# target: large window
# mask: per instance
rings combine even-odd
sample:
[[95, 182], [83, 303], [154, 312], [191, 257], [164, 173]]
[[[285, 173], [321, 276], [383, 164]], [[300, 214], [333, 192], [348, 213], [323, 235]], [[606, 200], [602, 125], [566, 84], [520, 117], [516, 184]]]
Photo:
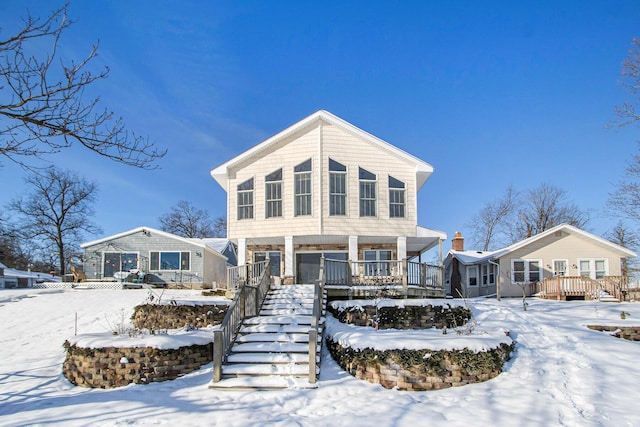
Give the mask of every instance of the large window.
[[364, 260], [366, 261], [364, 275], [367, 276], [388, 276], [391, 274], [392, 266], [391, 264], [392, 250], [364, 250], [363, 252]]
[[541, 264], [540, 260], [529, 260], [515, 259], [511, 261], [512, 269], [512, 283], [534, 283], [539, 281], [541, 277]]
[[238, 220], [247, 219], [253, 218], [253, 201], [254, 179], [252, 178], [238, 185], [237, 190], [237, 198]]
[[580, 259], [579, 262], [579, 268], [581, 276], [589, 277], [593, 279], [599, 279], [604, 277], [608, 275], [608, 269], [607, 260], [603, 259]]
[[405, 218], [405, 183], [390, 176], [389, 177], [389, 216], [392, 218]]
[[105, 252], [103, 262], [103, 277], [113, 277], [115, 272], [124, 271], [129, 271], [133, 269], [138, 269], [138, 253], [110, 252]]
[[265, 215], [267, 218], [274, 217], [282, 217], [282, 169], [278, 169], [278, 170], [270, 174], [265, 177], [265, 201], [266, 199]]
[[190, 252], [170, 252], [150, 252], [150, 270], [154, 271], [167, 270], [190, 270]]
[[376, 217], [376, 175], [362, 168], [359, 168], [359, 184], [360, 206], [360, 217]]
[[294, 212], [295, 216], [311, 215], [312, 211], [312, 207], [311, 202], [312, 198], [311, 183], [311, 174], [312, 166], [311, 159], [310, 159], [294, 167]]
[[329, 158], [329, 197], [330, 215], [346, 215], [346, 166], [343, 165]]

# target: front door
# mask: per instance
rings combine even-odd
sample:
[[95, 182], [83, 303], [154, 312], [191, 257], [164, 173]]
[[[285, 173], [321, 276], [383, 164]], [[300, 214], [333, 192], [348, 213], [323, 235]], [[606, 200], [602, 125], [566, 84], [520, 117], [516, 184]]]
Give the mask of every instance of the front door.
[[322, 253], [302, 253], [296, 254], [296, 284], [315, 284], [319, 278], [320, 265]]

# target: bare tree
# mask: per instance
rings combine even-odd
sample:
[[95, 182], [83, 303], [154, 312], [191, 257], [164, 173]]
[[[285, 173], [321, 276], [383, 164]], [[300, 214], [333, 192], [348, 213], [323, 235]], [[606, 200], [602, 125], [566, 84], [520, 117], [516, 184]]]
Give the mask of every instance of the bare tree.
[[581, 228], [587, 225], [590, 219], [588, 212], [581, 209], [574, 203], [567, 200], [565, 190], [547, 183], [543, 183], [538, 187], [528, 191], [522, 195], [517, 215], [517, 222], [515, 220], [512, 234], [514, 242], [526, 238], [533, 236], [555, 226], [565, 223]]
[[226, 237], [227, 233], [227, 222], [225, 217], [221, 216], [214, 218], [213, 233], [212, 237], [222, 238]]
[[[640, 235], [634, 230], [628, 227], [623, 221], [619, 221], [613, 229], [606, 233], [605, 237], [612, 242], [624, 247], [635, 250], [640, 246]], [[621, 261], [621, 270], [623, 276], [636, 275], [640, 270], [638, 267], [638, 259], [631, 259], [623, 258]]]
[[[65, 61], [58, 56], [58, 48], [62, 34], [73, 22], [67, 16], [67, 3], [44, 19], [35, 18], [29, 15], [23, 21], [18, 33], [0, 42], [0, 155], [29, 169], [29, 159], [45, 157], [77, 143], [100, 155], [124, 164], [147, 169], [157, 168], [155, 162], [166, 154], [166, 150], [157, 150], [152, 142], [127, 130], [121, 118], [117, 118], [111, 110], [98, 110], [98, 98], [85, 100], [84, 91], [91, 84], [108, 76], [108, 67], [96, 74], [88, 70], [88, 63], [97, 56], [97, 45], [93, 46], [88, 55], [80, 61]], [[48, 54], [42, 55], [36, 48], [49, 43]]]
[[505, 220], [511, 215], [515, 208], [518, 195], [511, 185], [509, 186], [502, 197], [486, 204], [472, 219], [468, 226], [472, 230], [472, 244], [476, 247], [482, 247], [483, 251], [495, 249], [497, 235], [505, 231]]
[[60, 275], [64, 275], [66, 271], [66, 264], [70, 255], [80, 242], [83, 232], [94, 234], [100, 232], [99, 227], [92, 222], [91, 218], [94, 213], [92, 205], [95, 199], [97, 185], [69, 171], [58, 171], [51, 167], [41, 173], [29, 176], [25, 181], [31, 188], [31, 192], [11, 202], [8, 207], [20, 217], [17, 224], [23, 238], [28, 239], [35, 245], [41, 245], [44, 250], [51, 248], [56, 251]]
[[207, 210], [197, 208], [187, 201], [178, 201], [176, 205], [172, 207], [169, 213], [165, 214], [158, 218], [162, 230], [168, 232], [184, 237], [193, 238], [215, 237], [213, 220], [211, 218]]
[[622, 85], [624, 86], [634, 99], [633, 102], [625, 102], [616, 107], [615, 111], [620, 120], [613, 123], [618, 126], [625, 126], [629, 124], [636, 123], [640, 118], [640, 111], [638, 111], [640, 104], [640, 39], [633, 37], [632, 46], [629, 50], [627, 58], [623, 61], [621, 73], [623, 77]]

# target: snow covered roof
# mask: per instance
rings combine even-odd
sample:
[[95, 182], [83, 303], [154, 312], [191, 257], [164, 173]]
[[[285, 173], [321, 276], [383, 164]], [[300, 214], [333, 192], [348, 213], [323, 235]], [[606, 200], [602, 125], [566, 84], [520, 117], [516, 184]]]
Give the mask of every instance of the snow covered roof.
[[210, 171], [211, 176], [227, 191], [228, 178], [227, 178], [228, 170], [232, 168], [240, 162], [255, 156], [261, 156], [264, 151], [285, 138], [306, 127], [319, 121], [323, 121], [344, 130], [386, 150], [414, 164], [417, 177], [417, 190], [419, 190], [433, 172], [433, 166], [383, 140], [378, 138], [325, 110], [319, 110], [237, 156]]
[[514, 251], [527, 246], [557, 232], [562, 231], [586, 240], [590, 240], [599, 245], [605, 247], [618, 253], [624, 257], [632, 258], [637, 256], [636, 252], [616, 244], [605, 239], [568, 224], [560, 224], [536, 235], [522, 240], [504, 248], [493, 251], [473, 251], [469, 250], [461, 251], [448, 251], [447, 259], [454, 255], [462, 264], [476, 264], [500, 258]]
[[[150, 236], [157, 235], [188, 243], [209, 251], [215, 254], [226, 258], [222, 253], [229, 241], [228, 239], [206, 238], [187, 238], [146, 226], [141, 226], [136, 228], [92, 241], [83, 243], [79, 246], [83, 249], [134, 234], [139, 233], [149, 233]], [[221, 241], [228, 242], [225, 244]], [[223, 250], [218, 250], [219, 247]]]

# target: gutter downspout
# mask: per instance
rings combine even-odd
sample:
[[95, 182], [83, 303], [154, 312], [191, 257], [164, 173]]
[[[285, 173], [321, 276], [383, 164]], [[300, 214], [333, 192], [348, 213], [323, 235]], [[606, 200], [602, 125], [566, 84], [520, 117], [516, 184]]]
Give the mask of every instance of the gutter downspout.
[[501, 274], [500, 273], [500, 267], [499, 263], [494, 262], [493, 260], [489, 259], [488, 262], [493, 265], [497, 267], [496, 278], [496, 292], [497, 300], [499, 301], [501, 300], [500, 289]]

